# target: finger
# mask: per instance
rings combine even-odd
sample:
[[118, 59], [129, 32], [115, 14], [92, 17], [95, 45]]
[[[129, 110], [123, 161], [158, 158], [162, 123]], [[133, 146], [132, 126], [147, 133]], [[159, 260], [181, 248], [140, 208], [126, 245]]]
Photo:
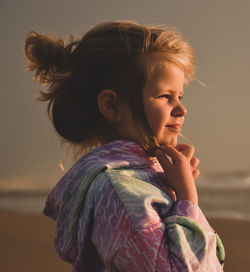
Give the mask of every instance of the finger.
[[194, 154], [195, 149], [194, 148], [193, 146], [187, 144], [181, 143], [179, 144], [175, 147], [179, 152], [180, 152], [189, 160], [191, 160]]
[[192, 172], [192, 174], [195, 181], [199, 176], [200, 174], [200, 171], [197, 169], [194, 169]]
[[194, 154], [195, 149], [194, 148], [193, 146], [187, 144], [181, 143], [179, 144], [175, 147], [179, 152], [180, 152], [189, 160], [191, 160]]
[[164, 153], [161, 149], [157, 148], [155, 152], [156, 157], [161, 165], [164, 171], [167, 169], [165, 168], [171, 165], [171, 162], [166, 155], [165, 152]]
[[183, 155], [177, 150], [173, 147], [169, 145], [166, 145], [164, 148], [164, 150], [165, 154], [169, 156], [171, 159], [173, 163], [173, 164], [177, 164], [181, 162], [183, 158]]
[[196, 157], [192, 157], [191, 161], [190, 159], [190, 164], [192, 168], [197, 168], [200, 162], [200, 160]]

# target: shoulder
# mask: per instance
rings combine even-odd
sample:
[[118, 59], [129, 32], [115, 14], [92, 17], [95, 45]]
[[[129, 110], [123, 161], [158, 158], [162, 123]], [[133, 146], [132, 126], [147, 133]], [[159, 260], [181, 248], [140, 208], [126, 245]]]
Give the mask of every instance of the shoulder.
[[96, 177], [92, 188], [96, 201], [96, 207], [101, 207], [98, 203], [102, 202], [102, 206], [108, 203], [112, 203], [112, 205], [121, 206], [129, 217], [136, 230], [144, 229], [153, 225], [157, 225], [161, 226], [163, 221], [161, 218], [165, 218], [168, 214], [172, 205], [172, 201], [170, 199], [161, 189], [153, 184], [158, 182], [156, 173], [142, 169], [107, 169], [102, 172]]

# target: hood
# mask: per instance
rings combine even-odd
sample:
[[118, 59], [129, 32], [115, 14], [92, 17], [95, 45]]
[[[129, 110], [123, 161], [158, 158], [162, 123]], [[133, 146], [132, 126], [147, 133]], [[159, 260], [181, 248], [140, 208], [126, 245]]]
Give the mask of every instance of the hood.
[[79, 159], [67, 173], [62, 178], [57, 184], [48, 196], [44, 210], [44, 214], [57, 221], [57, 225], [55, 241], [55, 247], [61, 257], [65, 260], [72, 263], [75, 259], [77, 255], [77, 235], [78, 219], [80, 214], [83, 209], [86, 196], [89, 188], [92, 182], [98, 174], [106, 169], [137, 168], [157, 168], [162, 172], [160, 168], [159, 163], [154, 160], [150, 159], [143, 149], [137, 143], [127, 140], [118, 140], [101, 146]]

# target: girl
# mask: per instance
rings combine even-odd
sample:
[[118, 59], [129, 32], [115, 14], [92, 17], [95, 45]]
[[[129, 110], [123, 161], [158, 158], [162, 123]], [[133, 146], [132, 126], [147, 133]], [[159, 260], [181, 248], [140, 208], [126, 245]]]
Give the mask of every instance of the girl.
[[25, 46], [28, 68], [34, 72], [36, 80], [49, 87], [47, 92], [41, 92], [40, 100], [49, 101], [48, 112], [56, 130], [63, 139], [86, 150], [93, 150], [79, 159], [54, 188], [48, 197], [44, 213], [57, 221], [55, 244], [57, 252], [66, 261], [72, 264], [71, 271], [207, 271], [222, 271], [224, 252], [221, 241], [209, 225], [198, 205], [198, 197], [194, 180], [199, 176], [198, 165], [199, 161], [194, 155], [194, 148], [186, 144], [177, 144], [177, 137], [180, 132], [187, 111], [182, 104], [183, 88], [194, 76], [194, 54], [189, 44], [175, 30], [141, 25], [131, 22], [122, 21], [105, 23], [98, 25], [85, 34], [81, 40], [65, 44], [63, 40], [31, 32], [27, 36]]

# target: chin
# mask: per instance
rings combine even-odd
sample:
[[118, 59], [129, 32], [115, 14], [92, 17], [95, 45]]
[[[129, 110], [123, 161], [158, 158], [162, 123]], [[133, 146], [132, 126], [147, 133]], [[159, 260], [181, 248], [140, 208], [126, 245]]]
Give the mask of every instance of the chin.
[[177, 137], [175, 137], [168, 139], [160, 140], [159, 143], [161, 146], [168, 145], [175, 147], [177, 144]]

